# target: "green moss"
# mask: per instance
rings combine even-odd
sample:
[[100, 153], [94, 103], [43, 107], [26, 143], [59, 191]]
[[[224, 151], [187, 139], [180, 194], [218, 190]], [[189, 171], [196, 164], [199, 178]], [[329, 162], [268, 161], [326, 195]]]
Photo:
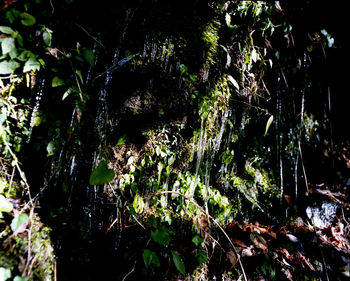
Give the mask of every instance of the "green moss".
[[204, 29], [202, 33], [202, 38], [204, 42], [205, 50], [206, 53], [205, 58], [204, 66], [207, 68], [211, 67], [210, 66], [215, 64], [215, 58], [217, 54], [217, 51], [219, 43], [219, 38], [218, 31], [220, 24], [219, 22], [215, 21], [211, 22], [209, 22], [204, 28]]
[[259, 187], [259, 188], [264, 194], [269, 193], [271, 193], [272, 197], [273, 195], [277, 195], [279, 192], [279, 188], [274, 184], [272, 184], [270, 179], [265, 171], [260, 169], [254, 168], [252, 164], [248, 161], [246, 161], [245, 168], [246, 173], [250, 175], [253, 179], [255, 185]]
[[33, 214], [33, 217], [28, 225], [26, 230], [14, 236], [12, 232], [8, 231], [5, 236], [0, 245], [1, 249], [0, 254], [0, 267], [4, 267], [9, 269], [12, 271], [12, 275], [23, 275], [29, 277], [29, 280], [49, 281], [54, 279], [54, 266], [55, 258], [50, 236], [51, 230], [47, 227], [43, 226], [36, 214]]

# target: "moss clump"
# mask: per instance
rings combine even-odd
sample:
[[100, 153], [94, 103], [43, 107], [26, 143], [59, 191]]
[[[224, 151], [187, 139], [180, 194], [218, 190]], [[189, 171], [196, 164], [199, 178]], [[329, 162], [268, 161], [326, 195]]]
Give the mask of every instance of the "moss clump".
[[25, 229], [13, 233], [7, 225], [3, 231], [0, 244], [0, 266], [10, 271], [12, 276], [25, 276], [29, 278], [28, 280], [35, 280], [50, 281], [54, 279], [54, 266], [55, 258], [50, 236], [50, 229], [42, 224], [38, 216], [34, 213], [31, 217], [30, 221], [26, 224]]
[[202, 38], [204, 43], [205, 51], [205, 59], [204, 64], [205, 68], [209, 68], [210, 66], [215, 64], [215, 58], [217, 54], [218, 45], [219, 39], [218, 31], [219, 29], [220, 23], [216, 21], [214, 21], [206, 24], [202, 33]]

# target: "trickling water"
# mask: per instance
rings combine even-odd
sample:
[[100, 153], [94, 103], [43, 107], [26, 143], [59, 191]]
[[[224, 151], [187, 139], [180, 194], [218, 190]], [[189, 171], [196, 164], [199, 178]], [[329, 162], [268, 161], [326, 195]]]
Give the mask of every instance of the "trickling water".
[[32, 113], [30, 121], [29, 134], [28, 138], [27, 143], [29, 143], [31, 138], [32, 133], [32, 129], [33, 129], [38, 110], [39, 110], [40, 104], [42, 97], [45, 81], [44, 77], [39, 83], [38, 89], [35, 95], [35, 104]]
[[[280, 129], [280, 121], [282, 110], [282, 103], [280, 90], [276, 90], [276, 105], [277, 119], [275, 123], [276, 129], [276, 134], [277, 154], [277, 160], [279, 173], [280, 187], [280, 201], [282, 204], [282, 201], [284, 193], [284, 189], [283, 170], [283, 155], [282, 151], [283, 143], [283, 133]], [[280, 84], [281, 79], [280, 77], [280, 73], [277, 73], [277, 84]]]
[[[120, 52], [128, 27], [133, 15], [132, 11], [127, 11], [126, 17], [123, 28], [119, 37], [119, 46], [117, 46], [114, 52], [111, 64], [106, 70], [104, 83], [99, 92], [96, 114], [94, 125], [95, 137], [95, 144], [93, 150], [93, 156], [91, 168], [91, 172], [97, 167], [103, 156], [101, 154], [106, 146], [107, 133], [106, 131], [108, 124], [108, 105], [107, 107], [108, 92], [113, 76], [113, 72], [124, 65], [135, 57], [136, 54], [127, 57], [119, 61]], [[88, 206], [85, 211], [90, 228], [90, 234], [92, 234], [92, 228], [96, 226], [100, 230], [103, 226], [99, 221], [95, 221], [95, 216], [102, 212], [99, 209], [99, 194], [102, 192], [100, 187], [87, 185]]]
[[149, 34], [146, 34], [146, 38], [145, 39], [143, 53], [142, 57], [145, 58], [150, 46], [149, 41]]
[[205, 121], [203, 118], [201, 121], [201, 128], [199, 138], [197, 142], [197, 157], [195, 175], [194, 179], [192, 181], [189, 192], [190, 197], [193, 197], [195, 189], [198, 183], [199, 172], [201, 167], [206, 147], [207, 133], [205, 126]]
[[154, 41], [154, 39], [152, 39], [151, 48], [151, 61], [154, 62], [157, 50], [157, 46]]

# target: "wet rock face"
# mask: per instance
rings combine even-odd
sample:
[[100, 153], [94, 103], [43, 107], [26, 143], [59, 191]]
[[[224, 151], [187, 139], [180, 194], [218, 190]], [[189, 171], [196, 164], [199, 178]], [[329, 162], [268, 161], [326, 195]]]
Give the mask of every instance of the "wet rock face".
[[335, 219], [338, 207], [339, 207], [338, 204], [332, 201], [327, 200], [323, 200], [321, 201], [312, 203], [312, 206], [308, 206], [306, 207], [306, 211], [307, 217], [312, 221], [313, 225], [319, 228], [327, 228], [332, 225], [333, 220]]

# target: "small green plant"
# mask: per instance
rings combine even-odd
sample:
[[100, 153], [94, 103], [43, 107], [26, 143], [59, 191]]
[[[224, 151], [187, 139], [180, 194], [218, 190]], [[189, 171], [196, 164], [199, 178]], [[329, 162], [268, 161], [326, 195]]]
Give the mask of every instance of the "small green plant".
[[[171, 243], [173, 239], [174, 232], [169, 229], [163, 225], [158, 226], [156, 219], [153, 215], [148, 218], [148, 224], [154, 230], [151, 230], [151, 237], [153, 241], [162, 247], [160, 251], [162, 256], [166, 258], [171, 256], [174, 264], [176, 268], [181, 274], [185, 275], [185, 265], [181, 257], [177, 251], [171, 249]], [[151, 263], [152, 264], [157, 267], [161, 265], [158, 256], [155, 252], [148, 249], [144, 249], [143, 254], [143, 258], [146, 268], [150, 268]]]
[[92, 173], [89, 180], [90, 185], [100, 185], [105, 184], [111, 181], [115, 177], [115, 173], [114, 170], [108, 168], [108, 161], [101, 161], [98, 165], [98, 166]]

